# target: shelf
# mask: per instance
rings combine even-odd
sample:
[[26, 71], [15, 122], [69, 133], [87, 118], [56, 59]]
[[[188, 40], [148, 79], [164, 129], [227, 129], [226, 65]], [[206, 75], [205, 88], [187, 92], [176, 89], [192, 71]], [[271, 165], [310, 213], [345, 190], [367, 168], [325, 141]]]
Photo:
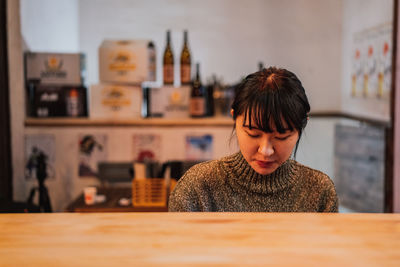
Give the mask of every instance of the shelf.
[[[25, 127], [92, 127], [94, 126], [99, 127], [105, 126], [110, 127], [130, 126], [141, 127], [190, 127], [201, 126], [224, 127], [233, 127], [233, 119], [229, 117], [212, 117], [208, 118], [148, 118], [126, 119], [101, 119], [79, 118], [29, 118], [25, 119]], [[367, 118], [342, 112], [313, 112], [309, 114], [311, 118], [345, 118], [355, 120], [377, 126], [386, 127], [390, 127], [391, 125], [390, 121]]]
[[215, 117], [211, 118], [162, 118], [149, 118], [127, 119], [100, 119], [78, 118], [27, 118], [25, 121], [25, 126], [30, 127], [72, 127], [77, 126], [81, 127], [102, 126], [125, 126], [148, 127], [171, 127], [194, 126], [203, 126], [226, 127], [233, 127], [233, 122], [232, 118], [226, 117]]

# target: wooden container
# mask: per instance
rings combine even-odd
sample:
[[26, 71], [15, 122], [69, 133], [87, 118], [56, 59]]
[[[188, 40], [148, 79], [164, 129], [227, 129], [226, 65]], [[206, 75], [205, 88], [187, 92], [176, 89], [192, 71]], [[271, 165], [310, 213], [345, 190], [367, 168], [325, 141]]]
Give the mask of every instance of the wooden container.
[[169, 194], [172, 191], [176, 184], [176, 180], [172, 179], [156, 178], [146, 178], [144, 179], [134, 179], [132, 182], [132, 205], [136, 207], [163, 207], [167, 206]]

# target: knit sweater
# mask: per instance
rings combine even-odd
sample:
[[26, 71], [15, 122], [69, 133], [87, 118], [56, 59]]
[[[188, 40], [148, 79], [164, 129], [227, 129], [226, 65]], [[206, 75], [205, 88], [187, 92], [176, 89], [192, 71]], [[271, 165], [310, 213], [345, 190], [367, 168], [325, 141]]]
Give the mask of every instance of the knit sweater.
[[338, 200], [333, 182], [326, 174], [300, 164], [293, 160], [288, 160], [272, 173], [268, 175], [259, 174], [249, 165], [240, 152], [218, 160], [214, 160], [198, 164], [189, 169], [178, 182], [171, 194], [169, 200], [169, 211], [186, 211], [253, 212], [338, 212]]

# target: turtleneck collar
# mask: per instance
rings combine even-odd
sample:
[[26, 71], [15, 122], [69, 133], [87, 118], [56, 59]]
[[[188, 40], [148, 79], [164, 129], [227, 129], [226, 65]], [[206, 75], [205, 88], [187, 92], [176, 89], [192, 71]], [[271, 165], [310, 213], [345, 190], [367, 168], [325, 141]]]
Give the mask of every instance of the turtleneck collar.
[[267, 175], [262, 175], [256, 172], [248, 163], [244, 158], [241, 151], [225, 158], [223, 165], [226, 171], [229, 175], [228, 181], [234, 188], [238, 186], [243, 187], [248, 190], [257, 193], [265, 194], [277, 192], [289, 187], [296, 181], [297, 176], [296, 167], [293, 160], [288, 160], [284, 163], [272, 173]]

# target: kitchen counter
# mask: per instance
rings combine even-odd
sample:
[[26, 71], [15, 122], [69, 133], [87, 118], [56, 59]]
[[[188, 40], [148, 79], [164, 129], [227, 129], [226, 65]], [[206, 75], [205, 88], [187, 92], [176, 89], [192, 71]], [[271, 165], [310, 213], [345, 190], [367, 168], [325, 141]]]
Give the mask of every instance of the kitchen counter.
[[55, 213], [53, 214], [0, 214], [0, 266], [141, 266], [145, 265], [158, 266], [191, 266], [196, 265], [227, 266], [236, 265], [240, 266], [257, 264], [278, 266], [400, 266], [400, 214], [330, 214], [298, 213]]

